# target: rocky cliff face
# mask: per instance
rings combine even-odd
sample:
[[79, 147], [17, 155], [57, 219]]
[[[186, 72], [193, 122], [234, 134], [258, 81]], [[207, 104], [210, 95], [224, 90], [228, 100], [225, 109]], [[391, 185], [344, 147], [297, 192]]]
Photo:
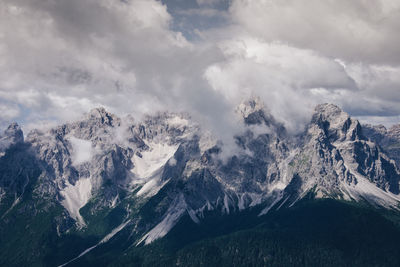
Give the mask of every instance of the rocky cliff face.
[[398, 167], [400, 166], [400, 124], [397, 124], [388, 129], [382, 125], [372, 126], [374, 125], [363, 125], [363, 131], [368, 138], [373, 142], [374, 142], [380, 146], [391, 159], [395, 160]]
[[362, 128], [358, 121], [351, 118], [337, 107], [330, 104], [324, 104], [317, 107], [306, 132], [303, 136], [299, 154], [292, 162], [294, 172], [302, 180], [299, 197], [303, 196], [311, 190], [315, 192], [318, 197], [329, 197], [350, 200], [367, 200], [372, 204], [396, 207], [399, 193], [399, 171], [393, 160], [384, 154], [378, 145], [368, 140], [363, 134]]
[[289, 135], [282, 124], [272, 117], [258, 100], [252, 100], [239, 105], [237, 112], [242, 116], [245, 131], [234, 137], [236, 142], [235, 152], [227, 160], [220, 157], [223, 145], [184, 114], [163, 113], [145, 117], [141, 122], [135, 122], [132, 117], [120, 118], [101, 108], [93, 110], [78, 122], [68, 123], [44, 132], [35, 129], [24, 141], [22, 132], [16, 124], [11, 125], [0, 138], [3, 148], [0, 160], [0, 216], [4, 217], [27, 195], [34, 203], [39, 200], [62, 210], [54, 220], [53, 225], [59, 236], [66, 235], [71, 231], [91, 231], [100, 228], [98, 224], [111, 216], [119, 224], [103, 233], [109, 239], [121, 229], [129, 229], [129, 243], [134, 244], [147, 244], [164, 236], [186, 215], [199, 224], [210, 210], [221, 215], [256, 208], [261, 216], [274, 209], [292, 205], [305, 196], [310, 194], [316, 197], [363, 201], [378, 206], [394, 209], [398, 209], [400, 173], [390, 151], [386, 154], [386, 138], [397, 138], [395, 129], [389, 134], [383, 128], [364, 127], [336, 106], [327, 104], [317, 106], [310, 122], [303, 134], [296, 136]]

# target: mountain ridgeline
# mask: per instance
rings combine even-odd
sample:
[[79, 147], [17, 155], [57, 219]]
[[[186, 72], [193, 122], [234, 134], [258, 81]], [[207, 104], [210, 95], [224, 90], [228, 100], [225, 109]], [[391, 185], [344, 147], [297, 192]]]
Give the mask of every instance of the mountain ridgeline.
[[317, 106], [304, 132], [295, 136], [288, 134], [283, 124], [272, 117], [258, 100], [250, 100], [238, 106], [237, 113], [242, 119], [245, 131], [235, 136], [236, 151], [226, 159], [220, 156], [224, 146], [207, 131], [192, 121], [187, 114], [164, 113], [148, 116], [138, 122], [131, 117], [119, 118], [102, 108], [94, 109], [79, 121], [65, 124], [47, 131], [35, 130], [24, 136], [19, 126], [13, 122], [0, 137], [0, 266], [215, 266], [400, 266], [400, 126], [394, 126], [390, 129], [380, 126], [363, 125], [333, 104], [322, 104]]

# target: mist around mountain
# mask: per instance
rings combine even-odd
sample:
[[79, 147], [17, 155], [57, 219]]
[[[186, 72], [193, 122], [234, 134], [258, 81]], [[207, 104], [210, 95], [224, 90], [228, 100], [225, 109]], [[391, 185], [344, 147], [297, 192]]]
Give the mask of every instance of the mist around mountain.
[[233, 147], [216, 138], [212, 133], [191, 119], [190, 115], [166, 112], [146, 116], [140, 121], [134, 120], [134, 115], [121, 118], [101, 108], [94, 109], [78, 121], [64, 124], [48, 130], [37, 129], [25, 135], [17, 124], [11, 124], [0, 137], [0, 265], [5, 266], [223, 266], [398, 266], [400, 262], [399, 228], [400, 216], [400, 136], [399, 125], [386, 130], [383, 126], [362, 125], [334, 104], [317, 105], [309, 122], [301, 133], [293, 134], [287, 131], [283, 123], [276, 120], [258, 99], [252, 99], [241, 104], [235, 113], [241, 118], [243, 131], [234, 135]]

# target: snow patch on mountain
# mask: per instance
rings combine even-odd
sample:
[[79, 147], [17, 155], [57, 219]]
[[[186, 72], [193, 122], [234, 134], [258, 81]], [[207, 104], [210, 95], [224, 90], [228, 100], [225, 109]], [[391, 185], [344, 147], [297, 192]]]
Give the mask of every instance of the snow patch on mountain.
[[261, 216], [267, 214], [278, 202], [282, 200], [283, 196], [283, 194], [281, 191], [275, 198], [275, 199], [271, 204], [266, 207], [260, 212], [258, 216]]
[[176, 224], [182, 216], [187, 210], [187, 205], [184, 199], [183, 194], [180, 194], [172, 203], [165, 216], [164, 219], [151, 230], [141, 238], [137, 244], [138, 245], [144, 242], [146, 245], [151, 243], [157, 239], [164, 237]]
[[223, 202], [224, 200], [224, 209], [227, 214], [231, 213], [230, 212], [229, 205], [229, 199], [227, 195], [225, 193], [224, 197]]
[[124, 228], [130, 221], [131, 220], [128, 220], [112, 230], [109, 234], [108, 234], [99, 242], [95, 245], [85, 250], [76, 257], [69, 261], [63, 264], [58, 266], [58, 267], [62, 267], [67, 265], [72, 262], [80, 258], [88, 253], [100, 245], [105, 243], [107, 242], [114, 236]]
[[138, 178], [145, 179], [152, 177], [154, 173], [164, 166], [174, 155], [178, 148], [178, 145], [170, 145], [163, 143], [150, 143], [146, 144], [151, 148], [149, 150], [141, 152], [140, 156], [137, 152], [132, 159], [133, 164], [134, 162], [134, 167], [132, 170], [133, 174]]
[[60, 193], [64, 198], [61, 203], [69, 213], [71, 217], [77, 221], [80, 226], [84, 226], [85, 224], [83, 217], [80, 215], [79, 211], [82, 207], [86, 205], [89, 200], [91, 196], [92, 187], [91, 178], [82, 178], [74, 183], [75, 185], [70, 184], [67, 179], [66, 183], [67, 185]]
[[171, 157], [173, 158], [169, 159], [168, 164], [170, 166], [176, 166], [177, 162], [178, 161], [174, 158], [176, 157]]
[[357, 201], [363, 200], [363, 199], [367, 200], [370, 204], [382, 207], [388, 208], [392, 208], [400, 210], [400, 196], [383, 190], [368, 180], [368, 178], [363, 176], [352, 168], [345, 164], [346, 168], [351, 170], [351, 173], [355, 176], [357, 180], [357, 184], [351, 184], [343, 183], [344, 188], [348, 193], [351, 198]]
[[152, 197], [152, 196], [156, 195], [161, 188], [166, 184], [170, 181], [169, 180], [163, 181], [161, 181], [161, 168], [159, 172], [159, 173], [145, 183], [142, 187], [136, 194], [138, 196]]

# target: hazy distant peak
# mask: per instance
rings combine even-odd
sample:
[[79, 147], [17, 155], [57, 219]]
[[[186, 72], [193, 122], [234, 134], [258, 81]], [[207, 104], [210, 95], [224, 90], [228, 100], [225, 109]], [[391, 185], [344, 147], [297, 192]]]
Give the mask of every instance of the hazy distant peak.
[[103, 107], [97, 107], [99, 108], [92, 109], [87, 115], [88, 120], [93, 120], [100, 121], [102, 125], [103, 124], [106, 124], [110, 126], [114, 126], [116, 123], [117, 121], [119, 124], [120, 120], [116, 115], [115, 115], [109, 112]]
[[4, 132], [4, 134], [2, 137], [2, 139], [6, 139], [13, 143], [17, 143], [22, 142], [24, 141], [23, 132], [17, 122], [12, 122]]
[[246, 118], [251, 114], [255, 112], [263, 110], [265, 108], [264, 104], [260, 98], [259, 97], [255, 97], [253, 98], [252, 98], [242, 102], [236, 109], [237, 112], [241, 114], [244, 118]]

